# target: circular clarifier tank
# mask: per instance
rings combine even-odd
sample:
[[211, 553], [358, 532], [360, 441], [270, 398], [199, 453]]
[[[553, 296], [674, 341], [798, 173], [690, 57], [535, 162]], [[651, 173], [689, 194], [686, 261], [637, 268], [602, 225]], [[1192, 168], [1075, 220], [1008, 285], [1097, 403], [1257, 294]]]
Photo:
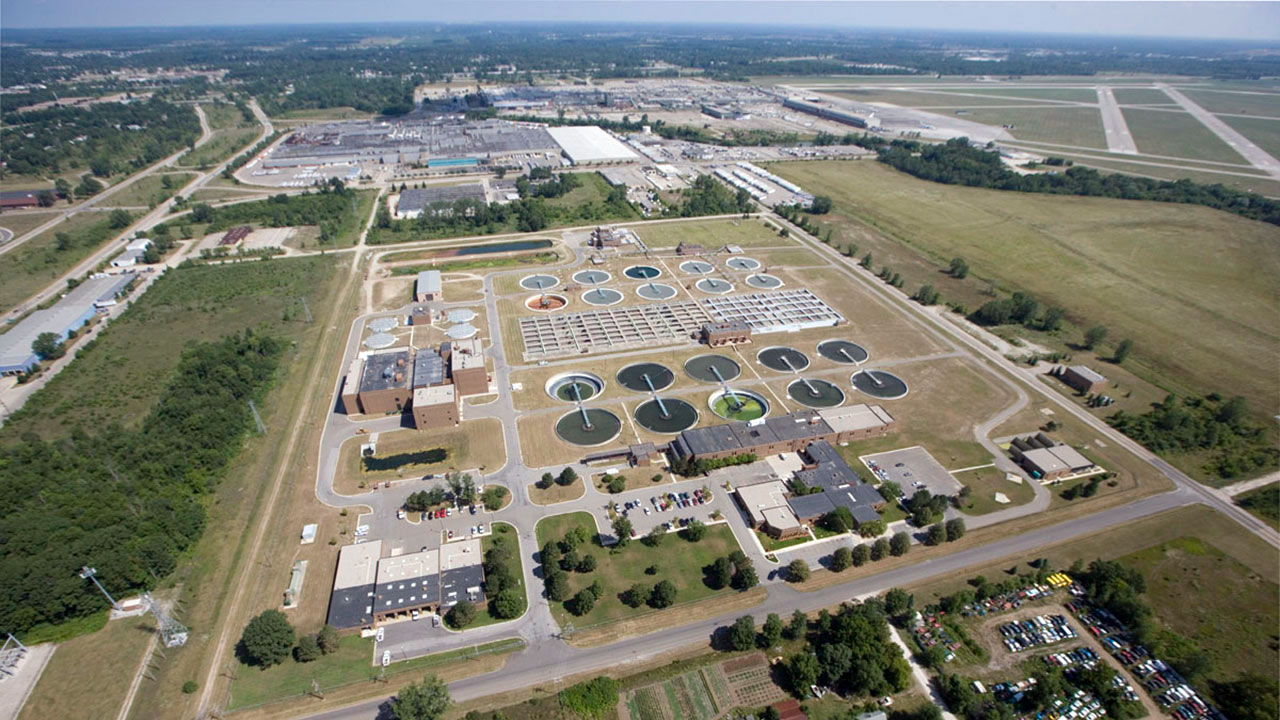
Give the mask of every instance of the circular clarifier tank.
[[657, 278], [661, 275], [661, 269], [647, 265], [634, 265], [627, 267], [624, 271], [624, 275], [629, 278], [637, 280], [649, 280]]
[[578, 371], [557, 374], [548, 379], [544, 386], [545, 392], [554, 399], [570, 402], [585, 401], [597, 395], [603, 391], [605, 384], [603, 379], [594, 373]]
[[845, 398], [843, 391], [833, 384], [824, 380], [814, 379], [803, 379], [794, 381], [788, 385], [787, 390], [788, 396], [796, 402], [809, 407], [820, 408], [834, 407], [842, 404]]
[[747, 285], [757, 289], [775, 289], [783, 286], [783, 281], [776, 276], [764, 273], [754, 273], [746, 277], [745, 281]]
[[658, 363], [643, 362], [626, 366], [618, 371], [616, 378], [620, 385], [630, 390], [638, 392], [655, 392], [663, 390], [671, 386], [674, 381], [674, 374], [670, 369]]
[[868, 352], [863, 348], [851, 341], [837, 339], [824, 341], [818, 344], [817, 351], [823, 357], [838, 363], [849, 364], [860, 364], [868, 359]]
[[369, 321], [368, 328], [372, 331], [378, 333], [387, 333], [399, 326], [399, 320], [395, 317], [379, 317]]
[[708, 405], [715, 414], [727, 420], [742, 421], [749, 421], [765, 417], [769, 411], [769, 403], [764, 397], [751, 391], [730, 389], [715, 391], [709, 398]]
[[678, 291], [674, 287], [662, 283], [646, 282], [636, 288], [636, 293], [644, 299], [653, 300], [667, 300], [675, 297]]
[[713, 278], [706, 278], [698, 280], [694, 286], [701, 291], [710, 294], [725, 294], [733, 290], [733, 284], [724, 280]]
[[908, 392], [908, 387], [905, 381], [893, 374], [885, 371], [868, 369], [857, 372], [850, 378], [854, 388], [866, 394], [879, 399], [896, 399], [905, 396]]
[[678, 433], [695, 425], [698, 420], [698, 412], [694, 406], [682, 400], [671, 398], [664, 398], [660, 400], [655, 398], [641, 404], [634, 411], [635, 421], [644, 428], [654, 433], [673, 434]]
[[811, 362], [805, 354], [794, 348], [782, 346], [775, 346], [763, 349], [757, 354], [757, 361], [771, 369], [783, 372], [797, 372], [806, 369]]
[[525, 289], [538, 291], [551, 289], [559, 284], [559, 279], [553, 275], [545, 274], [536, 274], [523, 277], [520, 281], [520, 286]]
[[591, 270], [583, 270], [576, 273], [572, 276], [574, 282], [584, 285], [599, 285], [609, 281], [612, 275], [604, 270]]
[[737, 378], [741, 372], [740, 365], [735, 361], [723, 355], [710, 354], [697, 356], [686, 361], [684, 368], [687, 374], [699, 381], [711, 383], [718, 383], [731, 381]]
[[614, 413], [598, 408], [579, 408], [563, 415], [557, 422], [555, 428], [556, 434], [563, 440], [575, 445], [587, 447], [603, 445], [617, 437], [621, 429], [621, 420]]
[[753, 258], [743, 257], [733, 257], [726, 261], [726, 266], [733, 270], [744, 271], [753, 271], [761, 268], [761, 263]]
[[568, 301], [566, 297], [562, 295], [553, 293], [540, 293], [528, 297], [525, 302], [525, 306], [529, 309], [540, 312], [550, 312], [561, 309], [566, 306]]
[[587, 303], [594, 306], [607, 306], [616, 304], [621, 302], [624, 297], [621, 292], [610, 288], [602, 288], [598, 287], [585, 291], [582, 295], [582, 300]]
[[697, 260], [691, 260], [680, 263], [679, 268], [683, 272], [688, 274], [701, 275], [709, 274], [714, 270], [714, 266], [708, 262]]

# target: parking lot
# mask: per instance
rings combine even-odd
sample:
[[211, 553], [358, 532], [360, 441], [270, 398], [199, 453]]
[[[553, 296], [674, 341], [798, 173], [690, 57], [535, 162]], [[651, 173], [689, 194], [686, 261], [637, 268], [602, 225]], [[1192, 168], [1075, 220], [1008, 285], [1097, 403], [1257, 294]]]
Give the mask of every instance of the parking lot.
[[859, 458], [875, 476], [878, 482], [891, 481], [898, 484], [907, 498], [920, 489], [928, 489], [932, 495], [956, 495], [962, 486], [928, 451], [921, 447], [912, 447], [864, 456]]
[[[712, 516], [718, 510], [723, 518], [733, 511], [732, 503], [724, 489], [702, 477], [673, 484], [663, 484], [650, 489], [636, 490], [608, 497], [618, 503], [618, 512], [629, 519], [637, 538], [644, 537], [656, 524], [671, 532], [677, 531], [692, 519], [705, 523], [715, 522]], [[598, 526], [604, 534], [611, 534], [611, 521], [607, 516], [607, 510], [595, 512]]]

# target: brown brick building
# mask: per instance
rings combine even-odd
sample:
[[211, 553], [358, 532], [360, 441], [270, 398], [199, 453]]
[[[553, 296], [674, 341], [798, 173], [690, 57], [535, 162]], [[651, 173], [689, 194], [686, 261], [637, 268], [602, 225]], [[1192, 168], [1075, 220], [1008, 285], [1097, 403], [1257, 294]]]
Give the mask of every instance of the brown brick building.
[[416, 388], [413, 394], [412, 412], [416, 429], [451, 427], [458, 425], [460, 419], [457, 394], [453, 385], [446, 384]]
[[751, 326], [744, 320], [740, 318], [736, 318], [722, 322], [707, 323], [702, 326], [701, 333], [701, 338], [708, 346], [715, 347], [747, 343], [751, 342]]

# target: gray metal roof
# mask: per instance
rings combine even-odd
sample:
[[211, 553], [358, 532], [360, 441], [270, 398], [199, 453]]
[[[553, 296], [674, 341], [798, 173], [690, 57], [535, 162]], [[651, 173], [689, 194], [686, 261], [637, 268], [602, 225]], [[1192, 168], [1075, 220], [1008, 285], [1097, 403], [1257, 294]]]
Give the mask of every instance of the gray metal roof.
[[398, 211], [402, 214], [408, 211], [420, 211], [432, 205], [442, 203], [452, 203], [462, 199], [473, 199], [483, 202], [487, 199], [483, 184], [478, 183], [449, 186], [431, 186], [419, 189], [406, 189], [400, 193]]
[[413, 377], [413, 389], [442, 383], [444, 379], [444, 369], [443, 358], [433, 349], [426, 348], [419, 350], [415, 358]]
[[422, 293], [426, 292], [437, 293], [441, 292], [441, 275], [439, 270], [425, 270], [418, 273], [416, 280], [416, 293]]
[[40, 334], [51, 332], [64, 339], [72, 331], [79, 328], [95, 315], [95, 303], [105, 298], [114, 298], [121, 292], [138, 276], [134, 273], [124, 273], [120, 275], [105, 275], [84, 281], [51, 307], [33, 312], [8, 331], [0, 335], [0, 371], [27, 370], [37, 359], [30, 346]]
[[806, 519], [823, 515], [834, 510], [836, 506], [825, 492], [800, 496], [792, 496], [786, 501], [798, 518]]

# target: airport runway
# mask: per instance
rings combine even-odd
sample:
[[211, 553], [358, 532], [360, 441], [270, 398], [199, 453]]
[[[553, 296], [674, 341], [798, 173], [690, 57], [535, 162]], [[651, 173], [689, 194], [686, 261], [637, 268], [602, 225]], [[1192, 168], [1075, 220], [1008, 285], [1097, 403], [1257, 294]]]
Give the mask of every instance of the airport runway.
[[1163, 84], [1157, 85], [1185, 110], [1192, 115], [1242, 156], [1254, 167], [1266, 171], [1273, 179], [1280, 179], [1280, 161], [1263, 150], [1215, 115], [1206, 110], [1176, 89]]
[[1108, 86], [1098, 86], [1097, 91], [1109, 152], [1132, 154], [1138, 154], [1138, 149], [1128, 127], [1122, 111], [1114, 96], [1112, 89]]

